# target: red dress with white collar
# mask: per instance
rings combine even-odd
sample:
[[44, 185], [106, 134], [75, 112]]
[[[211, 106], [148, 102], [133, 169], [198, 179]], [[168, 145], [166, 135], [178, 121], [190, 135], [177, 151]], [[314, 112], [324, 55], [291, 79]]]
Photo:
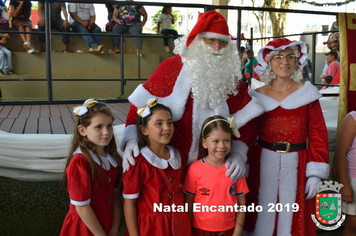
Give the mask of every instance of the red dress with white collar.
[[[114, 189], [119, 182], [117, 181], [118, 163], [108, 153], [108, 157], [100, 157], [106, 167], [101, 170], [100, 178], [97, 175], [93, 182], [91, 180], [91, 176], [89, 166], [89, 162], [78, 147], [69, 165], [66, 169], [68, 180], [68, 189], [70, 200], [70, 208], [64, 220], [60, 235], [63, 236], [77, 235], [84, 236], [92, 236], [94, 235], [86, 226], [79, 216], [76, 210], [76, 206], [83, 206], [89, 204], [93, 210], [99, 222], [107, 235], [113, 226], [113, 211]], [[93, 159], [99, 167], [100, 160], [92, 154]]]
[[[172, 236], [172, 212], [161, 212], [164, 206], [170, 206], [174, 203], [172, 194], [171, 194], [158, 169], [163, 169], [168, 178], [172, 180], [171, 183], [176, 192], [180, 192], [181, 176], [181, 161], [179, 151], [171, 146], [167, 145], [170, 151], [170, 160], [165, 160], [158, 157], [147, 147], [141, 148], [141, 154], [137, 157], [135, 166], [131, 166], [128, 171], [123, 174], [123, 184], [124, 188], [123, 193], [124, 198], [129, 199], [136, 199], [137, 215], [137, 224], [140, 235], [159, 235]], [[181, 227], [186, 227], [188, 232], [190, 232], [190, 225], [181, 225]], [[156, 203], [156, 207], [162, 206], [162, 208], [153, 209]], [[125, 235], [129, 235], [128, 231], [126, 230]]]

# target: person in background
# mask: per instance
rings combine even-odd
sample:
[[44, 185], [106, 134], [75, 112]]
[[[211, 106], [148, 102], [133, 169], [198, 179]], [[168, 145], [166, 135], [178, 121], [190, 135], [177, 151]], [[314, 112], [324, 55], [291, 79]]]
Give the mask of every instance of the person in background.
[[[30, 21], [31, 11], [31, 5], [32, 7], [31, 1], [25, 1], [11, 0], [10, 3], [11, 14], [12, 18], [11, 23], [12, 23], [12, 27], [21, 32], [27, 32], [31, 31], [32, 27], [32, 22]], [[35, 52], [35, 50], [32, 46], [30, 41], [31, 37], [31, 34], [22, 33], [18, 34], [23, 42], [23, 46], [26, 51], [31, 54], [31, 53]]]
[[[307, 64], [303, 67], [303, 78], [301, 82], [305, 82], [310, 81], [310, 75], [312, 67], [312, 66], [311, 62], [309, 58], [306, 58], [306, 60]], [[309, 48], [310, 50], [309, 44], [306, 44], [307, 52], [308, 55], [309, 53]]]
[[[51, 2], [53, 3], [49, 3], [50, 11], [51, 29], [55, 29], [61, 32], [70, 32], [70, 24], [69, 24], [67, 15], [66, 6], [64, 2]], [[45, 31], [45, 26], [44, 5], [44, 1], [42, 0], [38, 3], [38, 16], [39, 14], [38, 29], [40, 31]], [[61, 52], [68, 52], [69, 35], [64, 34], [62, 42], [63, 42], [63, 51]], [[46, 52], [45, 34], [39, 34], [39, 39], [41, 43], [41, 52]], [[64, 19], [64, 21], [61, 17], [61, 12], [63, 13]]]
[[[114, 11], [113, 19], [117, 24], [113, 28], [113, 34], [123, 34], [127, 32], [134, 35], [141, 35], [144, 26], [147, 20], [147, 14], [145, 8], [139, 4], [134, 5], [117, 5]], [[112, 39], [113, 49], [113, 53], [120, 53], [120, 48], [119, 50], [120, 42], [120, 36], [113, 36]], [[137, 55], [141, 57], [142, 55], [142, 38], [134, 38], [137, 49]], [[141, 16], [143, 16], [142, 22], [141, 20]], [[131, 0], [126, 0], [129, 1]]]
[[344, 186], [340, 189], [342, 200], [342, 212], [346, 214], [346, 221], [342, 236], [352, 236], [356, 235], [356, 111], [350, 111], [346, 116], [341, 124], [339, 136], [334, 157], [335, 159], [336, 168], [339, 181]]
[[0, 75], [12, 75], [16, 74], [12, 69], [12, 55], [11, 51], [4, 46], [2, 45], [7, 43], [7, 39], [11, 38], [10, 37], [7, 33], [3, 34], [0, 33], [0, 68], [2, 68], [4, 66], [4, 70], [0, 70]]
[[[175, 20], [173, 15], [172, 12], [172, 7], [170, 6], [164, 6], [162, 10], [162, 12], [159, 16], [157, 24], [157, 34], [161, 33], [164, 36], [169, 36], [167, 35], [172, 34], [174, 35], [174, 39], [176, 39], [178, 35], [177, 31], [172, 28], [172, 24], [174, 24]], [[166, 38], [163, 38], [164, 42], [164, 48], [165, 52], [169, 53], [171, 51], [168, 45], [168, 38], [164, 37]]]
[[242, 81], [247, 88], [248, 88], [249, 85], [248, 80], [245, 75], [245, 65], [248, 60], [246, 52], [246, 48], [242, 46], [240, 49], [241, 57], [241, 69], [242, 77]]
[[256, 57], [252, 57], [251, 50], [249, 49], [248, 48], [246, 52], [248, 61], [245, 64], [245, 76], [248, 80], [248, 83], [250, 86], [251, 82], [251, 77], [254, 78], [259, 78], [258, 74], [256, 74], [253, 70], [251, 73], [250, 67], [251, 61], [252, 59], [252, 69], [253, 69], [258, 65], [258, 61]]
[[4, 4], [3, 0], [0, 0], [0, 30], [4, 31], [8, 31], [9, 29], [9, 20], [10, 20], [8, 15], [7, 14], [7, 9], [5, 3]]
[[110, 21], [112, 18], [113, 20], [113, 15], [114, 9], [116, 5], [117, 4], [106, 4], [107, 12], [108, 10], [108, 15], [107, 19]]
[[329, 75], [333, 77], [335, 77], [335, 76], [340, 68], [340, 64], [337, 60], [338, 58], [338, 54], [336, 51], [332, 50], [329, 53], [325, 54], [327, 56], [326, 61], [328, 66], [324, 75], [323, 73], [321, 76], [324, 80], [325, 76]]
[[[72, 30], [78, 33], [101, 33], [101, 30], [99, 26], [95, 24], [96, 15], [93, 3], [68, 3], [68, 11], [71, 17], [70, 21]], [[101, 52], [104, 46], [99, 44], [101, 40], [101, 35], [81, 35], [84, 40], [89, 47], [89, 53], [96, 54]]]

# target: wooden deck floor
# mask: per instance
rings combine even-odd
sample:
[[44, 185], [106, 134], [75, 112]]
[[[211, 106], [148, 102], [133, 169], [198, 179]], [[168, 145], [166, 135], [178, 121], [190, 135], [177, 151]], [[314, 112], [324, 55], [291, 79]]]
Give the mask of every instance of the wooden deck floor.
[[[6, 105], [0, 106], [0, 130], [2, 131], [19, 134], [72, 134], [74, 126], [75, 117], [72, 112], [72, 108], [78, 105], [73, 104], [60, 104], [58, 105]], [[114, 124], [117, 125], [125, 123], [126, 117], [129, 110], [130, 103], [108, 103], [108, 105], [114, 114], [115, 117]]]

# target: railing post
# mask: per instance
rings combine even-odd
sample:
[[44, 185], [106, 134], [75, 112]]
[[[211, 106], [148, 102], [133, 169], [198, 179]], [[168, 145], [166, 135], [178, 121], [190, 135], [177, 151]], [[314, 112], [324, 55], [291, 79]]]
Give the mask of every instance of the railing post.
[[242, 14], [241, 16], [242, 12], [240, 8], [238, 11], [237, 28], [237, 34], [236, 39], [237, 37], [236, 41], [237, 39], [237, 48], [239, 52], [241, 52], [240, 47], [241, 49], [241, 26]]
[[52, 75], [52, 66], [51, 61], [52, 63], [51, 56], [51, 28], [50, 11], [49, 4], [48, 0], [45, 0], [44, 4], [45, 16], [45, 34], [46, 54], [46, 76], [47, 80], [48, 96], [48, 102], [53, 102], [53, 94]]
[[316, 33], [313, 33], [312, 36], [312, 43], [313, 47], [312, 54], [312, 76], [311, 80], [312, 84], [315, 84], [315, 72], [316, 56]]
[[122, 35], [120, 35], [120, 46], [121, 56], [121, 60], [120, 65], [121, 63], [121, 96], [125, 95], [124, 94], [125, 79], [124, 78], [124, 44], [123, 46], [124, 36]]
[[[138, 79], [140, 79], [141, 69], [141, 59], [140, 54], [141, 56], [141, 50], [143, 49], [139, 49], [138, 52], [138, 56], [137, 54], [138, 58]], [[140, 39], [139, 37], [141, 48], [142, 46], [142, 35], [141, 33]]]
[[252, 78], [254, 73], [253, 68], [253, 59], [254, 55], [253, 48], [253, 27], [251, 27], [250, 30], [250, 38], [249, 42], [250, 46], [250, 66], [249, 64], [250, 68], [250, 77], [248, 81], [248, 84], [251, 85]]

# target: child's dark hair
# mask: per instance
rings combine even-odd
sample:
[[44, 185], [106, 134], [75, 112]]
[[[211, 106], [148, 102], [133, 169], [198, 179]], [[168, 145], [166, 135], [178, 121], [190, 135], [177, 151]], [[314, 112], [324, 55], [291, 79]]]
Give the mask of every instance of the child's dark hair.
[[[67, 160], [66, 165], [66, 169], [73, 158], [73, 154], [78, 147], [80, 148], [82, 152], [88, 160], [92, 183], [93, 183], [96, 175], [100, 176], [102, 168], [98, 167], [92, 157], [90, 151], [99, 156], [96, 150], [96, 145], [91, 142], [88, 138], [81, 135], [78, 130], [78, 126], [81, 125], [85, 127], [89, 126], [93, 117], [98, 114], [104, 114], [110, 116], [114, 121], [114, 117], [111, 111], [105, 103], [98, 102], [93, 106], [88, 108], [88, 112], [82, 116], [78, 116], [76, 120], [75, 125], [73, 132], [73, 136], [70, 149]], [[122, 161], [120, 155], [118, 154], [117, 147], [114, 134], [110, 142], [104, 149], [108, 153], [117, 160], [118, 164], [118, 179], [121, 179], [122, 169], [121, 165]], [[66, 171], [64, 171], [64, 177], [63, 175], [62, 185], [63, 189], [68, 190], [68, 181]], [[103, 164], [99, 158], [101, 166]]]
[[206, 139], [213, 130], [219, 128], [223, 130], [225, 132], [231, 134], [232, 138], [233, 134], [229, 124], [227, 121], [227, 119], [221, 116], [217, 115], [208, 118], [203, 122], [200, 134], [199, 145], [198, 159], [200, 159], [208, 155], [208, 150], [203, 147], [202, 143], [202, 139]]
[[164, 6], [162, 10], [162, 13], [165, 14], [166, 14], [167, 10], [173, 7], [169, 5], [166, 6]]
[[138, 144], [140, 149], [148, 145], [148, 138], [141, 133], [140, 127], [142, 126], [146, 126], [154, 112], [160, 110], [164, 110], [169, 112], [172, 117], [172, 113], [170, 109], [170, 108], [162, 104], [158, 103], [156, 105], [150, 108], [151, 114], [145, 117], [144, 118], [139, 115], [137, 115], [136, 120], [136, 127], [138, 139]]
[[329, 75], [325, 76], [324, 80], [325, 80], [327, 84], [331, 84], [331, 83], [333, 79], [333, 77]]

